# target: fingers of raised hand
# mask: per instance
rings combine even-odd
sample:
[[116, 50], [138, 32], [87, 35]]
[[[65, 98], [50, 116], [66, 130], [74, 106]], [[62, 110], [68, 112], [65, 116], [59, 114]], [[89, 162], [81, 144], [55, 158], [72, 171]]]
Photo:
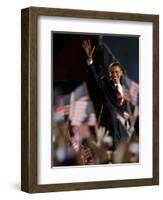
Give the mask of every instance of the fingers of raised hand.
[[83, 43], [85, 47], [86, 48], [91, 49], [91, 44], [90, 40], [84, 40]]
[[104, 136], [106, 131], [105, 127], [100, 126], [100, 127], [96, 129], [96, 134], [97, 132], [98, 137], [103, 137]]
[[95, 49], [95, 47], [94, 45], [92, 49], [90, 40], [83, 40], [83, 44], [82, 45], [88, 57], [92, 57], [93, 54]]
[[93, 46], [93, 48], [91, 52], [91, 54], [93, 54], [95, 49], [95, 46]]

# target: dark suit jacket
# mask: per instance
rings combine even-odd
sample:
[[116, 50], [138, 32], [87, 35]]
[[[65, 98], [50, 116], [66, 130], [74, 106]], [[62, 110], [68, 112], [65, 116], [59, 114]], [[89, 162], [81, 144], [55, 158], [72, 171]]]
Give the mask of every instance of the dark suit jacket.
[[92, 64], [88, 66], [88, 70], [94, 81], [95, 81], [98, 88], [98, 92], [100, 93], [100, 101], [103, 106], [102, 115], [101, 113], [100, 121], [99, 125], [106, 127], [109, 131], [109, 133], [113, 138], [113, 150], [115, 149], [120, 140], [126, 139], [128, 138], [128, 134], [126, 129], [124, 125], [117, 119], [117, 114], [121, 115], [122, 116], [124, 112], [128, 112], [128, 107], [126, 99], [121, 107], [116, 104], [116, 89], [113, 83], [107, 76], [99, 77], [96, 71], [94, 64]]

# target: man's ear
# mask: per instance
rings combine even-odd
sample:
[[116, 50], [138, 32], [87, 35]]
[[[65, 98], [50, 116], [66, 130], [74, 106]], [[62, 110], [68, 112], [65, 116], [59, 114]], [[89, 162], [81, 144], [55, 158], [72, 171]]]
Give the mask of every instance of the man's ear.
[[108, 68], [108, 71], [107, 71], [110, 79], [111, 75], [111, 72]]
[[108, 71], [109, 77], [111, 77], [111, 73], [109, 69]]
[[122, 77], [123, 76], [123, 72], [121, 68], [120, 69], [120, 76]]

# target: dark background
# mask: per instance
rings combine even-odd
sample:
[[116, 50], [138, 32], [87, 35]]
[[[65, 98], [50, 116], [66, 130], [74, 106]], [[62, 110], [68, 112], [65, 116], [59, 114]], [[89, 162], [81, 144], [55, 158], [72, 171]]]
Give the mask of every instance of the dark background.
[[[94, 60], [95, 64], [100, 72], [103, 73], [103, 71], [113, 60], [114, 55], [114, 59], [118, 60], [124, 68], [125, 71], [132, 80], [139, 82], [139, 37], [137, 36], [108, 35], [92, 35], [88, 34], [86, 35], [78, 34], [56, 33], [53, 32], [52, 37], [52, 52], [53, 74], [53, 81], [68, 80], [83, 80], [90, 81], [89, 75], [87, 72], [86, 59], [87, 59], [83, 48], [82, 43], [84, 39], [90, 39], [92, 44], [96, 46], [96, 49], [94, 53]], [[109, 49], [111, 50], [111, 53], [103, 47], [103, 43]]]
[[53, 74], [53, 86], [54, 90], [59, 85], [63, 88], [65, 93], [68, 93], [74, 89], [80, 82], [85, 81], [87, 82], [88, 90], [91, 98], [95, 106], [95, 110], [97, 115], [99, 114], [100, 110], [100, 95], [97, 91], [97, 87], [95, 83], [91, 78], [90, 74], [88, 73], [86, 60], [87, 58], [84, 50], [82, 46], [83, 40], [88, 40], [89, 38], [93, 47], [94, 44], [96, 48], [94, 54], [93, 60], [97, 70], [100, 75], [104, 75], [106, 72], [107, 66], [114, 61], [118, 61], [123, 67], [126, 74], [134, 81], [139, 82], [139, 37], [137, 36], [108, 35], [98, 35], [94, 34], [92, 35], [88, 34], [86, 35], [78, 34], [56, 33], [53, 32], [52, 37], [52, 52]]

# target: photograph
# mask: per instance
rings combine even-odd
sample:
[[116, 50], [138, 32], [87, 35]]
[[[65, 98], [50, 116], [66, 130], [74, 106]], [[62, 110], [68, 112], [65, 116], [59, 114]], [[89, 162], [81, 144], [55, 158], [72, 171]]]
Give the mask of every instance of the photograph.
[[51, 35], [52, 39], [52, 121], [52, 166], [96, 165], [106, 164], [131, 163], [139, 163], [139, 35], [95, 34], [87, 33], [89, 34], [57, 32], [53, 31]]
[[21, 123], [21, 190], [29, 193], [92, 189], [96, 189], [153, 185], [159, 185], [159, 15], [136, 13], [129, 13], [83, 10], [60, 9], [56, 8], [29, 7], [21, 10], [21, 110], [22, 114]]

